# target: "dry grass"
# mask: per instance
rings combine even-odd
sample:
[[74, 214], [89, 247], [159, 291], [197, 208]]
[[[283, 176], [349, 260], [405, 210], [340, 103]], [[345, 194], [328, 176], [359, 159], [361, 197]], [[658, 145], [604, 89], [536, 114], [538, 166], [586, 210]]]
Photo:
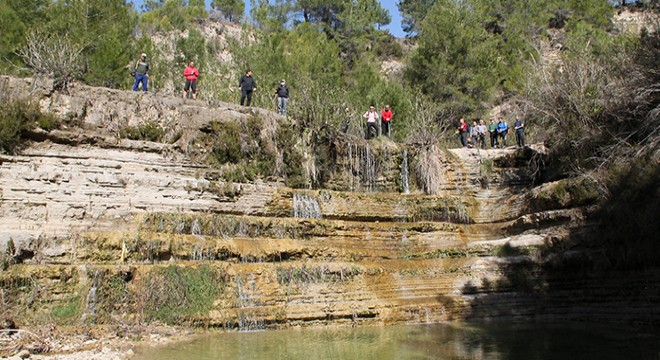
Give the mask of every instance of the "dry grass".
[[439, 194], [442, 188], [442, 184], [446, 182], [445, 169], [442, 160], [444, 158], [444, 154], [436, 145], [432, 145], [420, 149], [415, 158], [414, 164], [415, 176], [418, 182], [419, 187], [427, 194]]

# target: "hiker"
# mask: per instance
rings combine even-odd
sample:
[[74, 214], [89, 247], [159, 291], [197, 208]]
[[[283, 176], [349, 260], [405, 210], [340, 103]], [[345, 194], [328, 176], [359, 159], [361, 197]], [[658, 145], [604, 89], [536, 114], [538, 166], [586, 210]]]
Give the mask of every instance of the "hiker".
[[485, 149], [486, 145], [485, 141], [486, 139], [486, 133], [487, 129], [485, 125], [483, 120], [479, 119], [479, 122], [477, 126], [476, 124], [477, 140], [475, 141], [475, 145], [480, 144], [482, 149]]
[[462, 146], [465, 147], [467, 146], [468, 128], [467, 124], [463, 118], [460, 119], [460, 124], [458, 128], [459, 135], [460, 137], [460, 141]]
[[469, 147], [476, 147], [478, 142], [478, 138], [479, 138], [477, 130], [477, 121], [473, 121], [473, 123], [469, 128], [469, 132], [470, 136], [468, 140]]
[[393, 113], [391, 110], [389, 105], [385, 105], [384, 109], [381, 112], [381, 135], [386, 135], [389, 139], [390, 135], [390, 123], [392, 119], [393, 115]]
[[491, 146], [492, 148], [496, 148], [499, 144], [498, 145], [497, 125], [492, 118], [488, 127], [488, 130], [490, 134], [490, 140]]
[[287, 110], [287, 106], [289, 95], [289, 90], [284, 79], [282, 79], [279, 85], [275, 91], [277, 98], [277, 108], [278, 114], [286, 115]]
[[363, 114], [363, 118], [367, 119], [367, 132], [366, 136], [367, 140], [371, 139], [373, 137], [372, 135], [372, 131], [373, 129], [373, 134], [376, 134], [373, 136], [378, 136], [378, 132], [377, 123], [379, 116], [377, 112], [376, 113], [375, 108], [374, 106], [370, 106], [369, 110]]
[[247, 70], [241, 78], [239, 82], [239, 88], [241, 91], [240, 105], [243, 106], [247, 97], [247, 102], [246, 106], [250, 107], [252, 98], [252, 94], [257, 88], [256, 82], [252, 76], [252, 70]]
[[142, 53], [139, 60], [137, 61], [135, 66], [132, 71], [132, 73], [135, 77], [135, 82], [133, 87], [133, 91], [138, 91], [140, 83], [144, 92], [148, 91], [148, 81], [149, 65], [147, 61], [147, 55], [144, 53]]
[[183, 96], [184, 100], [187, 96], [189, 90], [190, 92], [191, 90], [192, 98], [194, 101], [196, 98], [196, 81], [199, 74], [198, 69], [194, 67], [193, 61], [189, 61], [188, 67], [185, 68], [183, 73], [185, 78], [185, 83], [183, 92]]
[[506, 147], [506, 136], [508, 133], [508, 126], [502, 117], [498, 117], [497, 131], [498, 137], [502, 139], [502, 143], [503, 147]]
[[524, 135], [524, 127], [525, 127], [524, 123], [521, 119], [517, 118], [514, 124], [514, 127], [516, 132], [516, 136], [517, 146], [519, 147], [523, 147], [525, 146]]

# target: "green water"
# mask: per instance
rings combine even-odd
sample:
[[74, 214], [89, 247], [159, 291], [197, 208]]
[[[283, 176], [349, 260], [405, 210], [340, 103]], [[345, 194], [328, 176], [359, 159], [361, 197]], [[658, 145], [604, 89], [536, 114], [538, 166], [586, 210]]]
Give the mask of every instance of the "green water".
[[511, 359], [532, 360], [555, 359], [649, 359], [660, 360], [660, 330], [623, 329], [614, 327], [588, 326], [582, 324], [466, 325], [429, 324], [374, 327], [344, 328], [314, 328], [253, 332], [232, 332], [200, 336], [189, 341], [160, 347], [146, 347], [137, 349], [134, 360], [194, 360], [239, 359], [251, 360], [264, 359], [303, 359], [308, 360], [341, 359], [379, 360], [394, 359]]

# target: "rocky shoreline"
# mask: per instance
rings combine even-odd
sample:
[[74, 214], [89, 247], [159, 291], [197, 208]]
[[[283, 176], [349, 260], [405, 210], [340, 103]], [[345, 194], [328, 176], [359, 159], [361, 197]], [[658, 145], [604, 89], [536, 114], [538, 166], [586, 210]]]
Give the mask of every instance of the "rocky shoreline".
[[21, 329], [11, 335], [6, 331], [0, 338], [0, 358], [13, 360], [24, 359], [51, 360], [128, 360], [134, 355], [134, 348], [138, 346], [157, 346], [180, 340], [194, 334], [194, 330], [188, 328], [159, 325], [135, 326], [128, 328], [121, 328], [106, 326], [99, 326], [68, 328], [49, 328]]

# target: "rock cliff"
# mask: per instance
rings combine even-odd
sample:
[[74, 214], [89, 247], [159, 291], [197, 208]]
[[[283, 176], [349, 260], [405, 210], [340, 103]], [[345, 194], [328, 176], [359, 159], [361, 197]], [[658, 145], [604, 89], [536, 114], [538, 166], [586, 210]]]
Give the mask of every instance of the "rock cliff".
[[[208, 151], [198, 140], [212, 123], [229, 124], [257, 117], [285, 125], [287, 120], [266, 110], [82, 86], [73, 87], [70, 94], [51, 92], [48, 82], [1, 77], [0, 96], [5, 103], [25, 96], [39, 103], [42, 110], [57, 114], [64, 124], [56, 131], [31, 130], [27, 146], [17, 155], [0, 155], [0, 245], [11, 261], [0, 274], [4, 315], [32, 326], [49, 320], [58, 323], [128, 323], [146, 320], [162, 320], [176, 323], [246, 329], [318, 323], [349, 324], [430, 322], [479, 318], [554, 318], [657, 321], [660, 313], [652, 299], [658, 295], [657, 284], [641, 290], [638, 284], [648, 282], [648, 273], [582, 275], [581, 260], [599, 261], [598, 250], [578, 251], [561, 245], [577, 232], [589, 231], [592, 196], [575, 197], [567, 188], [588, 186], [562, 181], [540, 184], [545, 148], [541, 145], [493, 150], [459, 149], [432, 152], [437, 163], [433, 196], [420, 191], [425, 181], [414, 179], [414, 164], [421, 151], [387, 141], [369, 143], [355, 139], [339, 139], [349, 145], [338, 151], [335, 177], [328, 182], [332, 189], [293, 189], [276, 176], [246, 182], [230, 181], [217, 176], [219, 164], [208, 163]], [[161, 141], [129, 140], [120, 134], [123, 128], [155, 123], [164, 131]], [[215, 289], [198, 302], [184, 288], [204, 278], [201, 288]], [[168, 297], [167, 291], [178, 293], [176, 301]], [[166, 317], [161, 309], [172, 309]]]

